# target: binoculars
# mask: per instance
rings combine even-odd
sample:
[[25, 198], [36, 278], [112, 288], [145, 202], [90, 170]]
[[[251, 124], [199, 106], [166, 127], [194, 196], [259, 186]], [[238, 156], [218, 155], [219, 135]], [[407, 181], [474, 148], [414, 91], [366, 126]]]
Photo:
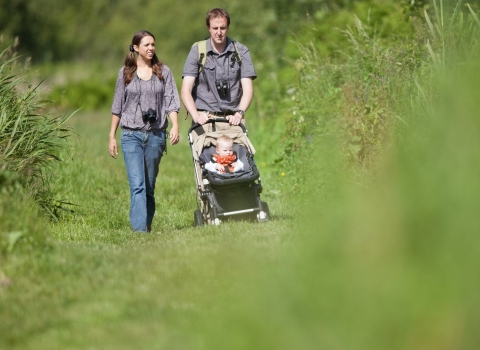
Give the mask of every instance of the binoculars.
[[142, 111], [142, 118], [144, 122], [148, 122], [153, 123], [156, 121], [156, 117], [157, 117], [156, 111], [151, 108], [150, 108], [146, 111]]
[[229, 90], [229, 89], [228, 85], [226, 81], [217, 81], [216, 84], [216, 88], [218, 93], [220, 97], [224, 97], [228, 94]]

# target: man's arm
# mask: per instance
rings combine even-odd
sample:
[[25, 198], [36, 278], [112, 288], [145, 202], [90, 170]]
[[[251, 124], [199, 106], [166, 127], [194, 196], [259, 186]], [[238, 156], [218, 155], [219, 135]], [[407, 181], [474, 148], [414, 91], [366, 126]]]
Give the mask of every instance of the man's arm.
[[206, 123], [208, 119], [205, 115], [199, 114], [194, 102], [193, 98], [192, 93], [196, 78], [192, 76], [184, 76], [182, 83], [181, 90], [181, 98], [184, 105], [189, 114], [190, 114], [195, 122], [202, 125]]
[[[237, 108], [241, 110], [246, 111], [250, 105], [253, 99], [254, 92], [253, 85], [253, 81], [251, 77], [241, 78], [241, 83], [243, 92], [242, 97], [239, 104]], [[239, 125], [243, 116], [238, 112], [233, 115], [225, 117], [229, 120], [231, 125]]]

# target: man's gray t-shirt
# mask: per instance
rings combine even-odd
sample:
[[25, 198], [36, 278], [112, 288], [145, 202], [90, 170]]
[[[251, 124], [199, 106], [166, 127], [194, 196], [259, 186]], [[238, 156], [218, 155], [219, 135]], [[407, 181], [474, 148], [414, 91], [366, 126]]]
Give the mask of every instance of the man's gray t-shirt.
[[[171, 71], [167, 66], [163, 65], [162, 70], [163, 79], [161, 80], [153, 73], [150, 80], [143, 80], [139, 78], [135, 72], [133, 80], [125, 87], [123, 73], [124, 67], [121, 68], [118, 73], [114, 98], [111, 113], [120, 117], [120, 127], [123, 128], [139, 130], [153, 130], [166, 129], [168, 125], [168, 119], [165, 117], [172, 112], [180, 110], [180, 102], [176, 85]], [[157, 116], [156, 121], [152, 123], [143, 120], [142, 113], [150, 109], [154, 110]]]
[[[240, 79], [249, 77], [255, 79], [256, 75], [249, 51], [247, 47], [238, 42], [234, 42], [241, 58], [241, 62], [236, 62], [233, 57], [236, 50], [231, 40], [227, 37], [227, 44], [225, 50], [220, 54], [213, 50], [209, 39], [207, 39], [206, 45], [207, 57], [203, 69], [199, 77], [198, 52], [198, 45], [193, 46], [188, 56], [183, 70], [182, 77], [191, 76], [198, 78], [193, 90], [192, 94], [197, 110], [202, 110], [216, 112], [234, 111], [238, 108], [242, 95]], [[229, 88], [229, 92], [224, 97], [220, 97], [216, 87], [216, 82], [226, 82]]]

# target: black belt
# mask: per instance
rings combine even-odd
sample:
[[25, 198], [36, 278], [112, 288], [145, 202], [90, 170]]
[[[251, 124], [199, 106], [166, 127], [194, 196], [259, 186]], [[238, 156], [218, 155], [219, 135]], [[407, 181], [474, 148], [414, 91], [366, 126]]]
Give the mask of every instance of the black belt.
[[233, 111], [227, 111], [217, 112], [202, 110], [197, 110], [200, 112], [205, 112], [215, 116], [224, 117], [229, 115], [233, 115], [237, 112]]
[[122, 130], [134, 131], [149, 132], [166, 132], [167, 129], [135, 129], [126, 127], [122, 127]]

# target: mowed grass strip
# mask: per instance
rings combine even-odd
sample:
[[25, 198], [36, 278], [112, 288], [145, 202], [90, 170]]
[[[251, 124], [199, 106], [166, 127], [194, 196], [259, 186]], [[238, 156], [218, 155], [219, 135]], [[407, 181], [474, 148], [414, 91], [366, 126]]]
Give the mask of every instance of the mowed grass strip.
[[[64, 199], [76, 204], [74, 214], [68, 214], [58, 223], [51, 226], [52, 247], [50, 251], [33, 254], [29, 257], [13, 255], [6, 268], [11, 284], [0, 291], [0, 326], [2, 333], [0, 348], [125, 348], [149, 349], [154, 348], [184, 349], [193, 347], [192, 329], [199, 314], [217, 304], [231, 292], [241, 287], [235, 282], [238, 277], [251, 272], [263, 265], [275, 262], [290, 231], [291, 218], [281, 198], [269, 191], [268, 180], [264, 182], [263, 199], [269, 202], [274, 220], [261, 224], [254, 222], [227, 222], [218, 227], [193, 228], [193, 212], [196, 208], [196, 190], [190, 151], [186, 137], [187, 121], [182, 121], [181, 144], [169, 148], [162, 161], [156, 189], [157, 211], [151, 235], [131, 233], [128, 219], [129, 201], [129, 190], [121, 152], [117, 160], [110, 159], [107, 148], [109, 113], [100, 113], [78, 114], [72, 120], [72, 127], [79, 137], [74, 137], [71, 152], [63, 157], [64, 161], [57, 171], [62, 173], [62, 181], [55, 184], [55, 191]], [[275, 177], [265, 171], [267, 179]]]

